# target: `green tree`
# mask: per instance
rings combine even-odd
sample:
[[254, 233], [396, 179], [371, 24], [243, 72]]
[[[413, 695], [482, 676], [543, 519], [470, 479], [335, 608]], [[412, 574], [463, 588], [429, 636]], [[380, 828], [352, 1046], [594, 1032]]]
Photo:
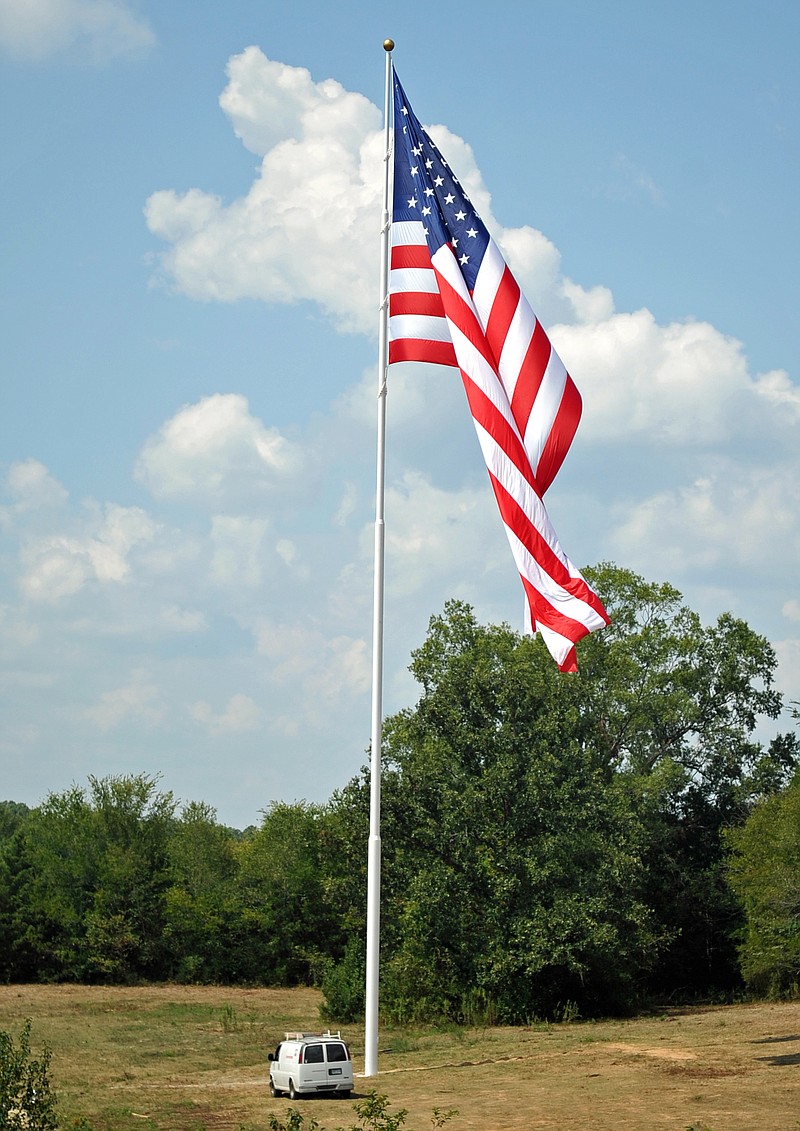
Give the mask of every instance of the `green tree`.
[[[592, 1012], [623, 1008], [644, 992], [687, 994], [734, 986], [738, 976], [734, 938], [740, 911], [726, 881], [722, 829], [743, 822], [756, 799], [780, 787], [799, 760], [795, 735], [778, 735], [766, 750], [752, 738], [758, 719], [778, 716], [782, 699], [773, 686], [776, 655], [766, 640], [726, 613], [707, 629], [672, 586], [648, 583], [633, 573], [606, 565], [588, 571], [612, 616], [612, 626], [580, 643], [580, 673], [567, 678], [558, 673], [539, 639], [522, 639], [506, 626], [479, 626], [469, 606], [453, 601], [431, 622], [427, 639], [412, 655], [411, 669], [422, 689], [417, 705], [386, 720], [383, 751], [382, 1002], [390, 1015], [494, 1016], [509, 1019], [576, 1008]], [[366, 771], [332, 799], [330, 824], [351, 877], [335, 891], [344, 915], [363, 923], [364, 862], [369, 795]], [[352, 945], [345, 961], [328, 975], [326, 990], [353, 1001], [358, 948]]]
[[169, 954], [169, 976], [179, 981], [208, 983], [232, 980], [231, 945], [236, 938], [240, 909], [236, 887], [238, 868], [235, 838], [230, 831], [217, 823], [215, 809], [204, 803], [193, 802], [186, 805], [172, 828], [168, 843], [168, 852], [171, 882], [165, 897], [165, 937]]
[[800, 772], [781, 793], [763, 800], [756, 806], [743, 827], [730, 830], [726, 836], [732, 850], [730, 865], [730, 882], [744, 907], [745, 923], [741, 939], [741, 959], [743, 975], [749, 987], [756, 992], [774, 997], [800, 996]]
[[75, 786], [59, 794], [51, 794], [27, 819], [15, 844], [12, 915], [17, 954], [16, 978], [30, 972], [43, 979], [120, 981], [163, 975], [165, 895], [169, 882], [167, 844], [175, 807], [171, 794], [158, 792], [155, 779], [141, 775], [89, 779], [89, 792]]
[[784, 785], [799, 760], [795, 734], [777, 735], [765, 750], [752, 736], [759, 718], [777, 718], [783, 703], [773, 683], [777, 657], [766, 639], [726, 612], [707, 629], [673, 586], [647, 582], [632, 572], [606, 564], [586, 572], [600, 592], [613, 621], [609, 627], [582, 642], [578, 677], [585, 742], [595, 747], [600, 758], [626, 778], [637, 799], [637, 809], [648, 828], [646, 901], [671, 937], [649, 979], [652, 992], [685, 995], [733, 988], [739, 979], [736, 938], [741, 912], [727, 882], [722, 830], [742, 823], [756, 799]]
[[329, 890], [332, 864], [325, 849], [325, 812], [323, 807], [304, 803], [289, 804], [276, 802], [265, 813], [261, 827], [237, 846], [239, 863], [238, 896], [240, 905], [239, 978], [277, 984], [309, 983], [315, 981], [326, 958], [341, 949], [341, 929], [334, 915]]
[[[417, 706], [386, 721], [383, 822], [384, 844], [382, 1001], [387, 1012], [398, 1019], [439, 1016], [517, 1020], [564, 1010], [571, 1001], [588, 1010], [632, 1000], [637, 972], [650, 961], [656, 942], [649, 914], [640, 898], [642, 830], [619, 783], [578, 740], [581, 717], [569, 683], [553, 678], [551, 661], [534, 641], [520, 638], [506, 627], [480, 627], [468, 605], [449, 601], [443, 616], [432, 619], [427, 640], [413, 655], [411, 669], [424, 690]], [[339, 804], [367, 803], [366, 780], [339, 798]]]

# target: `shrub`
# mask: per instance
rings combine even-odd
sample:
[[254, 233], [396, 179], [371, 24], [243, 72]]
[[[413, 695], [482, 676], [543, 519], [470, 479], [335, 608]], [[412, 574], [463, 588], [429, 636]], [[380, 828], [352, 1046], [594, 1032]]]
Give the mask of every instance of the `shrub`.
[[45, 1044], [39, 1060], [32, 1057], [30, 1045], [31, 1020], [27, 1019], [17, 1042], [7, 1032], [0, 1030], [0, 1127], [15, 1131], [52, 1131], [58, 1127], [55, 1111], [56, 1099], [50, 1087], [49, 1070], [51, 1055], [49, 1047]]

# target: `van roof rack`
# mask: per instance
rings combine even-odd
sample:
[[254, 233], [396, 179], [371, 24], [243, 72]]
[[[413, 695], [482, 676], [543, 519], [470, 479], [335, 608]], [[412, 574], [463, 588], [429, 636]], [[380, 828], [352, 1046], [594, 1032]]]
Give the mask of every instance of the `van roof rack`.
[[298, 1031], [285, 1033], [285, 1040], [333, 1039], [341, 1039], [341, 1032], [332, 1033], [330, 1029], [323, 1033]]

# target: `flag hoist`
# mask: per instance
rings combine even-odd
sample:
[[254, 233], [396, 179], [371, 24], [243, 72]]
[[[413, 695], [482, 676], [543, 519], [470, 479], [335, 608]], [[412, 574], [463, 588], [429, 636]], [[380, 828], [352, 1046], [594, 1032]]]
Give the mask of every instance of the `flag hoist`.
[[461, 183], [413, 112], [392, 66], [393, 40], [385, 40], [386, 62], [384, 185], [381, 254], [377, 469], [375, 540], [370, 830], [368, 866], [365, 1075], [377, 1073], [377, 1047], [380, 905], [380, 786], [382, 717], [385, 423], [388, 366], [395, 362], [419, 362], [453, 367], [460, 374], [490, 479], [526, 596], [526, 631], [539, 632], [562, 672], [577, 670], [576, 642], [609, 622], [601, 602], [562, 549], [543, 500], [568, 451], [581, 417], [581, 396]]

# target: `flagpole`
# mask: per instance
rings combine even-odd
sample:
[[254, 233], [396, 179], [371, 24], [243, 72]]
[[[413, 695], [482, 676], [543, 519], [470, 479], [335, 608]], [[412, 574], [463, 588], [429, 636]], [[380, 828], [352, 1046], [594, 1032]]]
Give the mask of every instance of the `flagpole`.
[[387, 38], [383, 44], [386, 54], [384, 121], [384, 182], [380, 268], [380, 306], [378, 376], [377, 471], [374, 540], [373, 650], [370, 789], [370, 824], [368, 850], [365, 1022], [365, 1077], [372, 1077], [378, 1073], [378, 1051], [381, 841], [380, 830], [382, 720], [384, 570], [385, 525], [384, 520], [385, 443], [388, 346], [388, 294], [390, 233], [391, 129], [390, 125], [392, 52], [395, 43]]

